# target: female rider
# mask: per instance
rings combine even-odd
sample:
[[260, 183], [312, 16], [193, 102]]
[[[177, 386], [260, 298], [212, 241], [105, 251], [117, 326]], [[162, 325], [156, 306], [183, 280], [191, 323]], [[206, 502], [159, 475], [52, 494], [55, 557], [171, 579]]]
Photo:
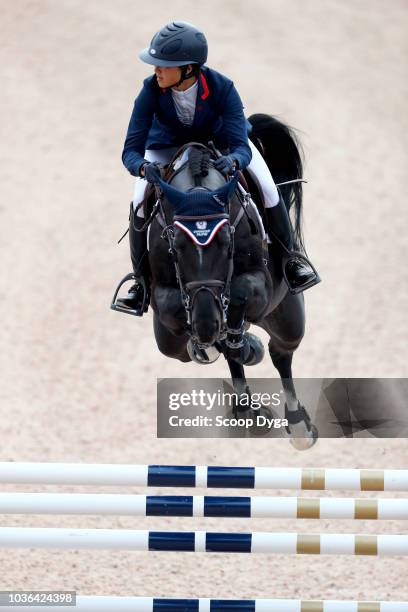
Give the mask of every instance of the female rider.
[[[143, 201], [147, 182], [155, 183], [159, 172], [156, 163], [167, 164], [181, 145], [191, 141], [207, 143], [212, 140], [223, 155], [214, 162], [215, 168], [227, 175], [236, 168], [243, 169], [247, 168], [263, 192], [268, 226], [289, 250], [293, 249], [292, 231], [287, 211], [267, 166], [259, 151], [247, 137], [251, 127], [244, 115], [242, 102], [231, 80], [214, 70], [204, 66], [207, 59], [208, 49], [205, 34], [187, 22], [173, 22], [163, 27], [153, 38], [149, 48], [143, 49], [139, 55], [141, 60], [154, 66], [154, 74], [144, 80], [143, 87], [135, 101], [122, 154], [123, 163], [131, 174], [136, 177], [130, 220], [129, 235], [132, 264], [136, 281], [126, 296], [117, 300], [117, 305], [140, 317], [147, 309], [147, 304], [142, 308], [144, 293], [141, 278], [149, 288], [149, 274], [145, 232], [137, 232], [144, 224], [144, 213], [141, 207], [134, 213], [138, 204]], [[289, 261], [286, 271], [288, 281], [291, 286], [298, 289], [309, 284], [315, 273], [301, 261], [294, 259]]]

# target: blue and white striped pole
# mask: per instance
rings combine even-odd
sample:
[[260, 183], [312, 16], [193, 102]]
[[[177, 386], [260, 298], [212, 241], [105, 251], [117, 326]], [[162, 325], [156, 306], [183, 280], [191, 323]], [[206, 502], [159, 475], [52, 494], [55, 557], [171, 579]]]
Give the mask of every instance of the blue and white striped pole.
[[127, 597], [89, 597], [76, 597], [76, 607], [47, 606], [1, 606], [2, 612], [61, 612], [61, 610], [80, 612], [408, 612], [408, 602], [374, 602], [342, 601], [316, 601], [277, 599], [238, 600], [200, 599], [170, 599]]
[[257, 532], [247, 533], [225, 533], [200, 531], [190, 532], [180, 532], [115, 529], [87, 529], [4, 527], [0, 530], [0, 548], [94, 549], [149, 551], [174, 551], [197, 552], [234, 553], [307, 554], [369, 555], [374, 556], [408, 556], [408, 535], [370, 535], [338, 534], [310, 534]]
[[0, 462], [0, 483], [54, 484], [118, 486], [189, 487], [214, 488], [279, 489], [314, 490], [406, 491], [408, 491], [408, 470], [380, 469], [286, 468], [262, 467], [175, 466], [157, 465], [35, 463], [34, 463]]
[[286, 497], [272, 497], [256, 496], [252, 497], [218, 496], [150, 496], [142, 495], [63, 493], [20, 493], [9, 492], [0, 494], [0, 514], [83, 514], [192, 517], [292, 518], [325, 519], [408, 520], [408, 499], [377, 499]]

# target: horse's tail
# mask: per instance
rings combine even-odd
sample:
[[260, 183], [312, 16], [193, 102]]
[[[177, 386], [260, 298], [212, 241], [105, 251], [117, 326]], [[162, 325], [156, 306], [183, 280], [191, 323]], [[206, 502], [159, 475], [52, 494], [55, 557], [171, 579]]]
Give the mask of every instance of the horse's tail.
[[[249, 121], [253, 127], [249, 137], [262, 154], [274, 179], [275, 183], [280, 183], [291, 180], [303, 178], [303, 161], [304, 157], [302, 146], [294, 130], [271, 115], [258, 113], [250, 116]], [[301, 181], [287, 185], [283, 185], [279, 188], [288, 211], [292, 211], [292, 221], [296, 246], [304, 250], [304, 245], [302, 227], [302, 201], [303, 191]]]

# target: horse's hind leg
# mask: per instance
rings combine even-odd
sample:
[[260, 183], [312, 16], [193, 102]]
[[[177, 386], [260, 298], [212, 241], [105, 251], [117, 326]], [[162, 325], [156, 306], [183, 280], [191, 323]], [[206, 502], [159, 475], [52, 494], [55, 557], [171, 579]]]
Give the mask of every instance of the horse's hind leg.
[[272, 360], [273, 364], [278, 371], [282, 381], [285, 393], [287, 407], [288, 411], [295, 411], [297, 408], [298, 402], [292, 376], [292, 367], [293, 351], [287, 350], [277, 346], [275, 339], [270, 339], [269, 344], [269, 353]]
[[185, 332], [180, 335], [176, 335], [170, 332], [161, 322], [156, 313], [154, 313], [153, 321], [153, 325], [156, 342], [160, 352], [169, 357], [177, 359], [183, 362], [188, 362], [192, 360], [188, 354], [187, 347], [188, 336]]
[[299, 439], [295, 445], [299, 448], [308, 448], [315, 442], [315, 431], [312, 425], [308, 414], [297, 398], [296, 391], [292, 376], [292, 366], [293, 354], [303, 338], [305, 321], [303, 295], [293, 295], [288, 293], [279, 306], [263, 321], [262, 326], [270, 334], [269, 351], [273, 363], [280, 375], [285, 393], [286, 402], [285, 407], [285, 414], [289, 422], [287, 430], [290, 435], [302, 437], [306, 440], [305, 445]]
[[232, 411], [235, 416], [239, 416], [240, 412], [242, 417], [244, 413], [248, 413], [251, 409], [250, 404], [251, 392], [247, 382], [243, 365], [232, 359], [227, 358], [227, 362], [230, 370], [232, 381], [233, 391], [239, 398], [232, 403]]
[[231, 359], [226, 359], [230, 370], [232, 381], [233, 386], [235, 390], [238, 394], [249, 393], [249, 389], [245, 375], [244, 366], [236, 361]]

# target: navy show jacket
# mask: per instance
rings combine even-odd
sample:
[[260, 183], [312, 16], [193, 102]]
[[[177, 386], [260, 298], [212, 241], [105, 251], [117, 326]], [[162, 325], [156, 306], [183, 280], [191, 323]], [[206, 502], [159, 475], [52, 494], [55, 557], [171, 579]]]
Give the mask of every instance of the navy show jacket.
[[198, 77], [198, 88], [195, 112], [192, 126], [185, 126], [178, 119], [170, 89], [159, 88], [155, 74], [147, 78], [143, 81], [143, 87], [135, 101], [122, 154], [122, 160], [125, 166], [132, 175], [138, 176], [141, 165], [145, 162], [144, 155], [146, 149], [158, 149], [181, 145], [191, 141], [207, 143], [211, 139], [219, 149], [228, 149], [243, 170], [251, 161], [252, 153], [248, 143], [248, 132], [252, 127], [244, 117], [242, 101], [232, 81], [217, 71], [203, 66]]

